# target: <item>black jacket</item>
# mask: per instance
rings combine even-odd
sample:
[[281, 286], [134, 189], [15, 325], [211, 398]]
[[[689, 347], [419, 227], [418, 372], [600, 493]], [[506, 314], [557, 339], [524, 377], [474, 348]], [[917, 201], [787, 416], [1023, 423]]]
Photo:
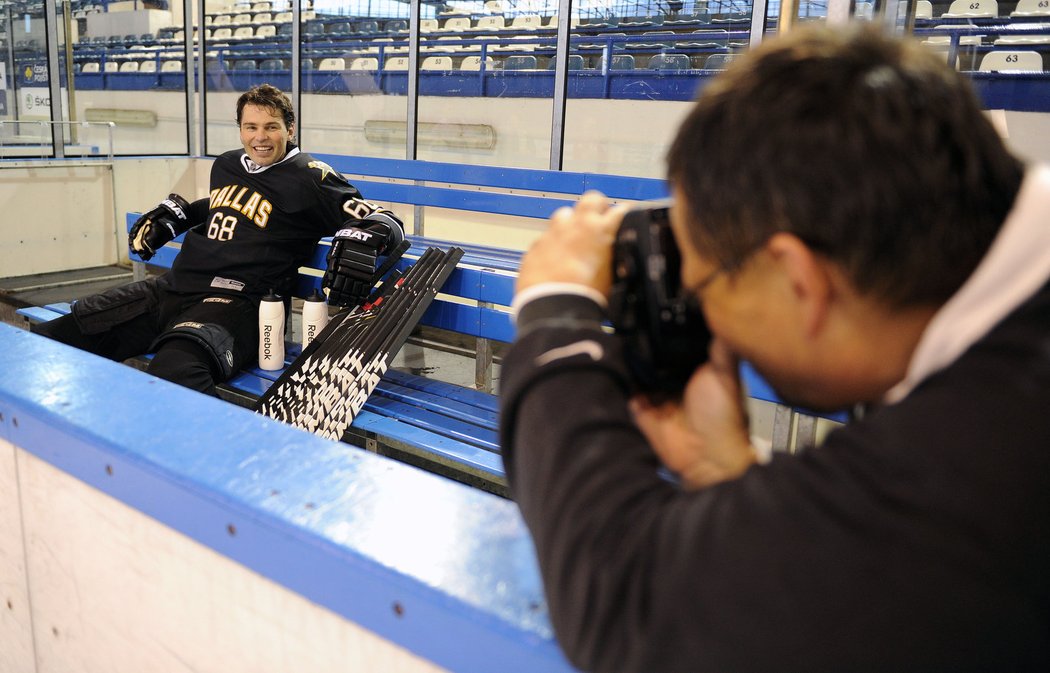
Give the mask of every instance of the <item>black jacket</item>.
[[[903, 400], [829, 434], [822, 447], [796, 456], [777, 454], [769, 464], [751, 467], [742, 477], [695, 492], [683, 492], [657, 474], [658, 462], [628, 417], [626, 385], [614, 338], [597, 328], [601, 309], [583, 297], [559, 296], [530, 301], [519, 316], [520, 337], [503, 362], [501, 444], [513, 494], [534, 537], [556, 635], [570, 660], [585, 670], [645, 672], [820, 671], [843, 673], [870, 671], [1048, 671], [1050, 663], [1050, 286], [1045, 286], [947, 368], [927, 378]], [[584, 339], [600, 346], [556, 351], [562, 357], [536, 357]]]

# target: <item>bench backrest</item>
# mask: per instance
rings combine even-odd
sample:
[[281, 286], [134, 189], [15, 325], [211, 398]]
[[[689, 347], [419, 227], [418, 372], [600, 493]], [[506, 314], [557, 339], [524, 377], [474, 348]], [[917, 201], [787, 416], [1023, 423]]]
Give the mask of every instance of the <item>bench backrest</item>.
[[[598, 190], [617, 200], [649, 200], [667, 196], [666, 184], [662, 180], [558, 171], [491, 167], [324, 154], [314, 156], [345, 175], [352, 176], [351, 181], [369, 200], [543, 219], [547, 218], [559, 207], [572, 205], [586, 190]], [[486, 339], [509, 343], [514, 334], [507, 306], [511, 303], [521, 251], [411, 236], [412, 246], [398, 265], [403, 270], [431, 245], [445, 249], [457, 245], [466, 253], [441, 292], [458, 300], [437, 298], [423, 317], [421, 324]], [[301, 269], [296, 295], [304, 298], [320, 287], [331, 239], [322, 239], [306, 266]], [[182, 236], [163, 248], [150, 261], [151, 265], [170, 268], [181, 244]], [[131, 212], [127, 216], [128, 229], [139, 215]]]

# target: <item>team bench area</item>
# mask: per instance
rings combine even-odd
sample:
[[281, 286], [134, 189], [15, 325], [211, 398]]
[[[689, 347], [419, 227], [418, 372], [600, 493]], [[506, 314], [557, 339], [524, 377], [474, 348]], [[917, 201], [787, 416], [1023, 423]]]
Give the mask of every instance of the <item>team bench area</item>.
[[[406, 269], [429, 247], [464, 249], [464, 255], [421, 320], [422, 332], [410, 342], [409, 348], [435, 348], [466, 354], [474, 359], [474, 386], [458, 385], [403, 369], [388, 371], [345, 437], [347, 441], [505, 496], [506, 484], [497, 441], [497, 403], [494, 378], [499, 350], [514, 339], [509, 312], [521, 251], [410, 235], [411, 246], [396, 268]], [[545, 220], [558, 207], [571, 204], [585, 191], [595, 188], [619, 200], [638, 201], [666, 196], [663, 181], [556, 171], [478, 167], [432, 162], [392, 160], [331, 155], [314, 155], [346, 175], [371, 200], [415, 207], [415, 232], [422, 232], [427, 209], [462, 211]], [[253, 368], [239, 372], [219, 390], [224, 399], [250, 407], [283, 372]], [[326, 239], [320, 242], [307, 266], [301, 268], [296, 297], [306, 297], [319, 288], [331, 242]], [[147, 264], [132, 256], [136, 280], [170, 268], [181, 246], [182, 236], [160, 250]], [[49, 320], [70, 310], [67, 302], [18, 310], [29, 323]], [[297, 339], [287, 340], [286, 365], [302, 352]], [[129, 229], [139, 214], [127, 213], [126, 225]]]
[[[421, 330], [407, 347], [426, 347], [463, 352], [474, 359], [474, 386], [452, 384], [404, 367], [388, 371], [343, 439], [368, 449], [505, 496], [506, 484], [497, 438], [496, 369], [500, 350], [514, 338], [509, 312], [521, 251], [441, 240], [413, 234], [408, 237], [412, 245], [398, 264], [403, 271], [429, 247], [463, 249], [464, 255], [421, 320]], [[415, 209], [415, 231], [422, 234], [427, 208], [545, 219], [560, 206], [572, 204], [585, 190], [596, 189], [619, 201], [643, 201], [666, 196], [666, 186], [659, 180], [541, 170], [493, 168], [427, 162], [324, 155], [314, 155], [348, 177], [371, 200], [396, 204], [411, 204]], [[817, 418], [784, 405], [753, 371], [745, 366], [742, 372], [750, 397], [774, 404], [771, 436], [774, 450], [814, 442]], [[283, 372], [253, 368], [237, 373], [219, 392], [225, 399], [250, 407]], [[330, 240], [320, 241], [307, 267], [301, 267], [296, 295], [304, 298], [320, 287]], [[181, 237], [159, 251], [147, 265], [132, 257], [136, 279], [170, 268], [181, 246]], [[27, 321], [46, 321], [70, 310], [67, 303], [18, 310]], [[286, 349], [287, 365], [302, 351], [296, 341], [290, 338]], [[126, 224], [129, 229], [139, 214], [127, 213]]]

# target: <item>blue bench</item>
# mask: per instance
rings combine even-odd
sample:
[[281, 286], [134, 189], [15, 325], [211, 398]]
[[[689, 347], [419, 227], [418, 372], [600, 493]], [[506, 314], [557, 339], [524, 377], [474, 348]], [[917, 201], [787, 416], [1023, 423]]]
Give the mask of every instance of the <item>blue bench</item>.
[[[495, 493], [506, 494], [506, 482], [497, 442], [497, 398], [491, 393], [396, 371], [389, 371], [352, 425], [349, 436], [370, 450], [395, 457]], [[424, 316], [423, 324], [487, 340], [510, 341], [513, 333], [506, 309], [480, 307], [437, 299]], [[462, 299], [508, 304], [513, 293], [513, 277], [495, 270], [462, 266], [456, 269], [443, 290]], [[264, 393], [282, 373], [252, 367], [241, 371], [220, 387], [220, 394], [226, 399], [247, 406]], [[70, 312], [69, 303], [60, 303], [17, 310], [29, 322], [43, 322]], [[404, 269], [429, 246], [450, 247], [446, 242], [418, 239], [399, 264]], [[169, 268], [178, 251], [173, 245], [161, 250], [148, 264], [158, 269]], [[320, 283], [320, 276], [301, 272], [298, 294], [307, 297]], [[299, 344], [290, 340], [286, 345], [286, 367], [302, 352]], [[472, 252], [464, 258], [476, 264], [482, 261], [482, 247], [470, 245]], [[315, 254], [320, 270], [330, 242], [320, 244]], [[502, 264], [514, 254], [509, 251], [498, 251], [490, 261]], [[126, 216], [129, 228], [138, 215], [132, 213]]]
[[[497, 401], [493, 389], [494, 352], [514, 338], [509, 312], [521, 251], [411, 236], [412, 246], [398, 265], [403, 270], [428, 247], [459, 247], [466, 253], [420, 322], [424, 327], [472, 341], [466, 346], [475, 353], [475, 387], [469, 388], [398, 371], [389, 372], [352, 425], [350, 438], [377, 452], [386, 454], [503, 495], [507, 488], [497, 442]], [[557, 171], [481, 167], [419, 161], [407, 161], [319, 154], [314, 156], [350, 176], [355, 185], [371, 200], [414, 205], [418, 214], [414, 229], [422, 231], [423, 208], [439, 208], [545, 220], [559, 206], [572, 205], [581, 193], [596, 188], [620, 200], [646, 200], [666, 196], [664, 181]], [[248, 404], [267, 390], [280, 373], [251, 368], [237, 374], [221, 391], [225, 398]], [[330, 242], [324, 239], [300, 274], [295, 296], [307, 297], [319, 286]], [[171, 267], [181, 245], [181, 237], [159, 251], [147, 264], [133, 257], [136, 279], [145, 278], [147, 266], [163, 269]], [[70, 310], [65, 303], [19, 310], [24, 319], [34, 322], [51, 319]], [[298, 345], [289, 343], [286, 352], [290, 362], [299, 352]], [[128, 228], [138, 216], [129, 212], [125, 221]], [[480, 191], [479, 187], [505, 192]]]
[[[506, 494], [506, 483], [497, 442], [497, 401], [493, 389], [494, 351], [514, 338], [509, 312], [521, 251], [452, 242], [411, 235], [412, 246], [398, 265], [403, 269], [428, 247], [461, 247], [466, 254], [422, 319], [420, 325], [474, 340], [475, 386], [468, 388], [402, 372], [389, 372], [351, 427], [350, 436], [372, 450], [385, 453], [497, 493]], [[666, 184], [660, 180], [556, 171], [470, 166], [432, 162], [316, 154], [318, 158], [347, 176], [370, 200], [415, 206], [417, 235], [423, 232], [426, 207], [546, 220], [557, 207], [573, 204], [579, 195], [594, 188], [618, 200], [635, 201], [666, 197]], [[812, 443], [816, 435], [816, 416], [784, 405], [749, 366], [741, 369], [750, 397], [776, 404], [773, 437], [775, 450]], [[280, 373], [251, 369], [240, 372], [227, 384], [225, 392], [244, 401], [254, 400], [267, 390]], [[307, 297], [319, 286], [330, 242], [323, 239], [300, 274], [296, 296]], [[28, 321], [48, 320], [69, 310], [65, 304], [19, 310]], [[170, 267], [182, 242], [177, 239], [154, 255], [148, 265], [164, 269]], [[146, 265], [133, 258], [136, 279], [146, 277]], [[290, 343], [286, 352], [291, 360], [299, 352], [298, 346]], [[138, 215], [127, 214], [128, 228]], [[842, 415], [827, 417], [842, 420]]]

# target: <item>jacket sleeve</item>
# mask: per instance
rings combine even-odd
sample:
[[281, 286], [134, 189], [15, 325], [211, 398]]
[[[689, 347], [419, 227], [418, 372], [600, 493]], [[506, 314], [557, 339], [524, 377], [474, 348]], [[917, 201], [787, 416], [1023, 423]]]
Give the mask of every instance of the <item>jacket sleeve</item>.
[[[830, 435], [821, 448], [793, 456], [776, 453], [769, 464], [753, 466], [739, 478], [696, 491], [685, 491], [660, 473], [658, 461], [629, 417], [626, 378], [615, 337], [600, 329], [601, 309], [585, 298], [535, 299], [520, 310], [518, 339], [505, 356], [501, 372], [501, 447], [512, 494], [533, 537], [554, 631], [570, 662], [586, 671], [719, 671], [974, 670], [1003, 661], [1046, 657], [1045, 646], [1035, 654], [1029, 636], [1046, 625], [1023, 596], [1023, 584], [980, 569], [1016, 566], [1017, 547], [984, 545], [981, 536], [996, 537], [1009, 519], [995, 513], [1005, 504], [1002, 498], [958, 497], [994, 474], [1001, 489], [1022, 479], [984, 451], [965, 452], [963, 471], [959, 447], [998, 440], [976, 405], [982, 390], [960, 377], [976, 408], [960, 411], [959, 386], [923, 391], [920, 401], [883, 409]], [[942, 419], [936, 431], [929, 430], [930, 418]]]

